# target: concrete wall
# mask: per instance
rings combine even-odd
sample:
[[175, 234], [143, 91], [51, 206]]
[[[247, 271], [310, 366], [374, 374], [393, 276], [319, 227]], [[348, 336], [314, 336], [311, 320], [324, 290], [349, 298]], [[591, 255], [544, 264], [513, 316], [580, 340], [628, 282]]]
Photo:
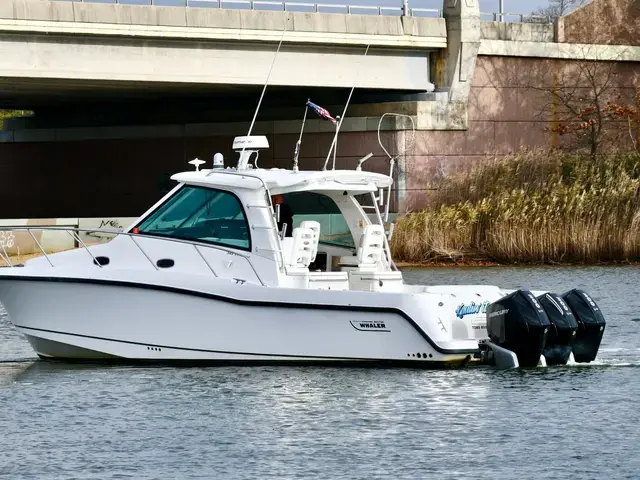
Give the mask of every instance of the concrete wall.
[[[45, 132], [30, 132], [37, 136], [28, 141], [29, 130], [25, 130], [15, 142], [0, 144], [0, 218], [35, 218], [65, 216], [91, 217], [132, 216], [139, 214], [168, 188], [168, 174], [192, 168], [186, 162], [196, 157], [210, 161], [214, 152], [221, 151], [230, 165], [236, 164], [230, 148], [233, 136], [246, 130], [244, 124], [143, 127], [134, 131], [136, 138], [122, 138], [122, 128], [60, 130], [57, 142], [48, 140]], [[469, 128], [465, 130], [418, 130], [413, 142], [406, 123], [387, 125], [391, 130], [383, 132], [383, 141], [392, 153], [408, 149], [402, 166], [407, 173], [395, 178], [403, 200], [399, 210], [414, 209], [428, 200], [428, 184], [460, 168], [464, 168], [491, 155], [503, 155], [527, 148], [561, 146], [576, 141], [572, 135], [560, 136], [547, 130], [554, 120], [562, 120], [562, 109], [549, 110], [554, 82], [577, 88], [576, 94], [587, 97], [591, 90], [589, 83], [579, 74], [584, 62], [536, 58], [479, 56], [473, 79], [469, 100]], [[354, 168], [359, 158], [373, 151], [375, 156], [366, 163], [366, 168], [386, 173], [388, 166], [385, 155], [378, 144], [376, 129], [379, 118], [371, 111], [372, 117], [351, 117], [345, 123], [345, 130], [339, 137], [338, 168]], [[261, 156], [260, 167], [290, 167], [301, 121], [259, 122], [254, 133], [268, 134], [272, 149]], [[607, 91], [610, 99], [631, 99], [639, 80], [640, 62], [586, 62], [591, 66], [597, 66], [596, 77], [615, 79]], [[301, 150], [301, 169], [318, 169], [322, 166], [332, 138], [331, 123], [310, 119]], [[420, 124], [419, 108], [436, 102], [411, 102], [397, 106], [398, 111], [413, 115]], [[628, 139], [623, 128], [608, 139], [609, 143], [625, 149]], [[351, 115], [364, 114], [373, 107], [354, 106]], [[394, 108], [390, 105], [376, 105], [377, 115]]]
[[595, 0], [590, 3], [559, 19], [558, 32], [558, 42], [596, 44], [640, 45], [640, 0]]
[[[213, 154], [218, 151], [224, 154], [227, 165], [234, 166], [237, 161], [231, 150], [233, 136], [132, 139], [128, 140], [118, 139], [63, 142], [19, 143], [2, 144], [0, 150], [0, 218], [56, 218], [71, 214], [75, 217], [129, 217], [141, 214], [175, 183], [169, 180], [170, 174], [194, 168], [186, 163], [196, 157], [211, 162]], [[340, 136], [338, 154], [338, 167], [354, 169], [358, 159], [370, 152], [376, 155], [365, 164], [367, 169], [389, 173], [386, 157], [378, 144], [376, 132], [346, 132]], [[304, 136], [300, 157], [300, 170], [321, 169], [333, 137], [332, 133], [310, 133]], [[291, 168], [297, 134], [270, 134], [269, 139], [272, 149], [261, 154], [259, 163], [261, 167], [277, 166]], [[383, 132], [382, 139], [393, 153], [397, 133]]]
[[[417, 208], [428, 200], [428, 186], [458, 169], [465, 168], [490, 156], [513, 153], [523, 149], [544, 148], [554, 146], [576, 146], [576, 137], [572, 135], [561, 136], [548, 130], [563, 117], [562, 105], [554, 105], [550, 91], [556, 86], [563, 85], [572, 91], [578, 97], [587, 97], [594, 91], [585, 74], [580, 74], [583, 64], [578, 60], [571, 61], [529, 58], [479, 56], [473, 80], [469, 103], [469, 128], [465, 131], [418, 131], [413, 153], [407, 157], [407, 198], [405, 210]], [[640, 86], [640, 64], [628, 62], [587, 62], [592, 72], [604, 82], [608, 78], [612, 83], [605, 90], [606, 100], [631, 102], [636, 89]], [[622, 149], [631, 147], [626, 124], [611, 127], [605, 139], [606, 145]]]
[[[609, 98], [631, 98], [640, 76], [640, 46], [583, 45], [591, 38], [575, 25], [589, 26], [593, 15], [607, 15], [601, 0], [563, 20], [563, 41], [580, 41], [584, 44], [554, 43], [551, 25], [481, 23], [476, 0], [449, 2], [445, 14], [457, 21], [448, 22], [449, 48], [433, 55], [438, 89], [432, 101], [417, 101], [395, 106], [379, 106], [376, 116], [393, 109], [413, 116], [419, 129], [413, 138], [405, 124], [397, 125], [382, 135], [392, 153], [407, 150], [396, 177], [401, 199], [400, 211], [416, 208], [428, 200], [428, 184], [490, 155], [501, 155], [527, 148], [560, 146], [574, 140], [569, 136], [561, 137], [547, 130], [561, 119], [561, 107], [552, 105], [550, 89], [562, 82], [587, 95], [590, 87], [580, 72], [584, 63], [601, 68], [595, 78], [610, 78]], [[29, 41], [0, 56], [0, 73], [8, 72], [11, 64], [23, 66], [23, 79], [52, 63], [57, 69], [116, 74], [123, 64], [121, 59], [110, 64], [109, 45], [82, 50], [83, 46], [106, 39], [119, 49], [136, 51], [145, 62], [125, 62], [130, 71], [157, 80], [159, 75], [190, 69], [159, 50], [176, 48], [177, 42], [156, 37], [185, 35], [194, 54], [186, 61], [199, 72], [202, 54], [243, 47], [248, 56], [265, 45], [235, 41], [236, 48], [220, 42], [234, 30], [224, 25], [236, 25], [236, 35], [255, 35], [251, 41], [280, 39], [273, 23], [292, 21], [289, 51], [303, 59], [326, 48], [329, 68], [320, 69], [332, 77], [338, 62], [343, 62], [340, 71], [347, 72], [352, 55], [339, 59], [342, 49], [354, 49], [372, 35], [380, 42], [401, 43], [424, 61], [419, 74], [423, 79], [427, 37], [446, 41], [442, 20], [423, 23], [415, 19], [302, 15], [275, 12], [246, 12], [210, 9], [196, 15], [182, 9], [85, 4], [42, 0], [13, 0], [0, 4], [0, 19], [5, 11], [4, 41], [14, 41], [19, 30]], [[181, 125], [58, 129], [6, 132], [0, 145], [0, 218], [101, 217], [138, 215], [169, 188], [169, 174], [191, 168], [186, 162], [197, 156], [210, 162], [214, 152], [221, 151], [232, 166], [231, 142], [234, 135], [246, 130], [237, 124]], [[375, 153], [365, 168], [386, 172], [389, 166], [377, 140], [375, 114], [361, 113], [354, 104], [339, 139], [338, 168], [354, 168], [359, 158], [371, 152]], [[261, 156], [260, 167], [290, 167], [300, 121], [257, 124], [255, 132], [268, 134], [272, 149]], [[330, 124], [311, 121], [303, 142], [301, 169], [321, 168], [332, 137]], [[383, 59], [371, 65], [373, 73], [361, 72], [361, 88], [382, 78], [393, 79], [399, 69]], [[638, 44], [637, 28], [619, 22], [620, 37], [611, 29], [598, 30], [600, 38], [616, 44], [618, 37]], [[86, 29], [70, 50], [84, 55], [66, 58], [56, 49], [78, 29]], [[288, 57], [287, 62], [321, 86], [332, 85], [327, 78]], [[616, 13], [622, 19], [637, 18], [625, 13], [639, 2], [615, 1]], [[48, 41], [34, 31], [35, 27], [51, 30]], [[607, 140], [624, 148], [625, 136]], [[93, 56], [100, 57], [101, 70], [90, 64]], [[186, 22], [172, 27], [172, 14]], [[216, 70], [228, 75], [225, 61]], [[372, 49], [371, 59], [387, 49]], [[386, 88], [399, 88], [397, 79]], [[298, 76], [292, 83], [306, 85]], [[280, 83], [276, 72], [271, 84]], [[141, 42], [136, 36], [150, 37]]]
[[526, 42], [555, 42], [555, 26], [551, 24], [522, 23], [514, 22], [491, 22], [485, 21], [481, 23], [481, 35], [483, 39], [492, 40], [496, 40]]
[[[6, 252], [9, 256], [19, 255], [28, 255], [42, 252], [41, 247], [48, 253], [72, 249], [83, 246], [77, 240], [70, 235], [68, 231], [47, 229], [51, 227], [60, 228], [70, 228], [89, 229], [98, 228], [121, 231], [135, 221], [135, 218], [68, 218], [0, 219], [0, 253]], [[79, 232], [80, 239], [87, 245], [93, 245], [107, 241], [114, 236], [105, 232]], [[26, 227], [31, 230], [3, 230], [3, 227]], [[3, 259], [0, 254], [0, 265], [4, 265]], [[88, 253], [86, 259], [91, 260]], [[19, 257], [16, 261], [22, 261]]]

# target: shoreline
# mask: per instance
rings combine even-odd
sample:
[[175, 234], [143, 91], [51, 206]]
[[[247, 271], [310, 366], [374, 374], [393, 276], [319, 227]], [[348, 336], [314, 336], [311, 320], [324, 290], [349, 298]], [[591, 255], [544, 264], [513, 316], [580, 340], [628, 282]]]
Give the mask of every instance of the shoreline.
[[[600, 266], [602, 267], [619, 266], [640, 266], [640, 261], [601, 262], [599, 263], [576, 263], [542, 262], [538, 263], [534, 262], [516, 262], [502, 263], [486, 259], [462, 259], [452, 260], [431, 260], [416, 262], [401, 261], [395, 262], [396, 266], [400, 269], [417, 268], [431, 268], [435, 269], [446, 268], [485, 268], [508, 267], [592, 267]], [[41, 252], [32, 254], [20, 255], [9, 255], [12, 265], [17, 265], [23, 263], [28, 260], [42, 256]], [[7, 266], [6, 262], [0, 259], [0, 266]]]
[[488, 260], [465, 260], [455, 261], [435, 261], [407, 262], [401, 261], [395, 262], [397, 267], [401, 269], [408, 268], [474, 268], [517, 267], [603, 267], [626, 266], [640, 266], [640, 261], [598, 262], [600, 263], [573, 263], [569, 262], [565, 263], [555, 262], [517, 262], [501, 263]]
[[397, 260], [405, 260], [412, 265], [482, 266], [487, 265], [631, 265], [640, 263], [640, 181], [639, 158], [635, 153], [614, 152], [591, 157], [587, 154], [552, 150], [548, 151], [525, 151], [476, 163], [472, 167], [439, 179], [424, 206], [397, 219], [391, 244]]

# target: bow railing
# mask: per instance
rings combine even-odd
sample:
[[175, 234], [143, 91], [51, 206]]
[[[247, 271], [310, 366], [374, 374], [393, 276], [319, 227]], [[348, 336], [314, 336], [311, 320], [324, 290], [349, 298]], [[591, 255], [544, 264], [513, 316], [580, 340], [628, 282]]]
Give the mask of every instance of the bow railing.
[[90, 250], [92, 245], [88, 245], [81, 237], [80, 233], [99, 233], [109, 236], [123, 236], [129, 239], [140, 253], [156, 271], [161, 270], [158, 266], [150, 257], [138, 240], [143, 239], [150, 239], [181, 244], [191, 245], [202, 261], [216, 278], [220, 276], [203, 254], [203, 250], [208, 249], [218, 250], [243, 259], [247, 262], [249, 266], [262, 286], [266, 286], [252, 263], [250, 257], [228, 248], [201, 242], [149, 235], [138, 233], [123, 232], [117, 230], [102, 228], [50, 227], [1, 226], [0, 231], [0, 258], [8, 267], [13, 268], [17, 266], [12, 261], [7, 249], [11, 247], [15, 239], [14, 232], [24, 232], [28, 233], [39, 251], [53, 269], [56, 266], [53, 259], [33, 232], [43, 232], [47, 231], [60, 232], [66, 232], [80, 248], [85, 250], [97, 268], [104, 268], [103, 262]]

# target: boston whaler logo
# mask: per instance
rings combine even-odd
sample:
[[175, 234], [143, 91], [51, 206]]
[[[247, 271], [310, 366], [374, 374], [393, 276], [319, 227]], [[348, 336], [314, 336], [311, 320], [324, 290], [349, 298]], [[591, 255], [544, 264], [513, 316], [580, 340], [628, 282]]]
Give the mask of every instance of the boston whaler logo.
[[387, 327], [385, 323], [381, 321], [350, 321], [351, 325], [357, 330], [362, 331], [385, 332], [390, 332], [391, 330]]
[[463, 303], [458, 306], [456, 310], [456, 316], [461, 319], [467, 315], [472, 315], [482, 313], [486, 313], [487, 308], [489, 304], [488, 300], [480, 303], [471, 302], [469, 305]]

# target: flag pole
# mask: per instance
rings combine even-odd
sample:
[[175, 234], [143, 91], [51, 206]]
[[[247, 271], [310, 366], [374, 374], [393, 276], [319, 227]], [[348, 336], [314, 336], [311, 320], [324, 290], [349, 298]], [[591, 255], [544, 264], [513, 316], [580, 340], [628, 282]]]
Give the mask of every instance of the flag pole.
[[336, 133], [335, 142], [333, 150], [333, 161], [332, 170], [335, 170], [336, 161], [337, 147], [338, 137], [338, 133], [339, 125], [340, 125], [339, 121], [341, 117], [340, 116], [336, 116]]
[[308, 103], [310, 100], [309, 98], [305, 106], [305, 110], [299, 138], [296, 144], [293, 165], [293, 171], [298, 172], [299, 170], [298, 165], [298, 161], [301, 144], [301, 142], [306, 121], [308, 110]]

